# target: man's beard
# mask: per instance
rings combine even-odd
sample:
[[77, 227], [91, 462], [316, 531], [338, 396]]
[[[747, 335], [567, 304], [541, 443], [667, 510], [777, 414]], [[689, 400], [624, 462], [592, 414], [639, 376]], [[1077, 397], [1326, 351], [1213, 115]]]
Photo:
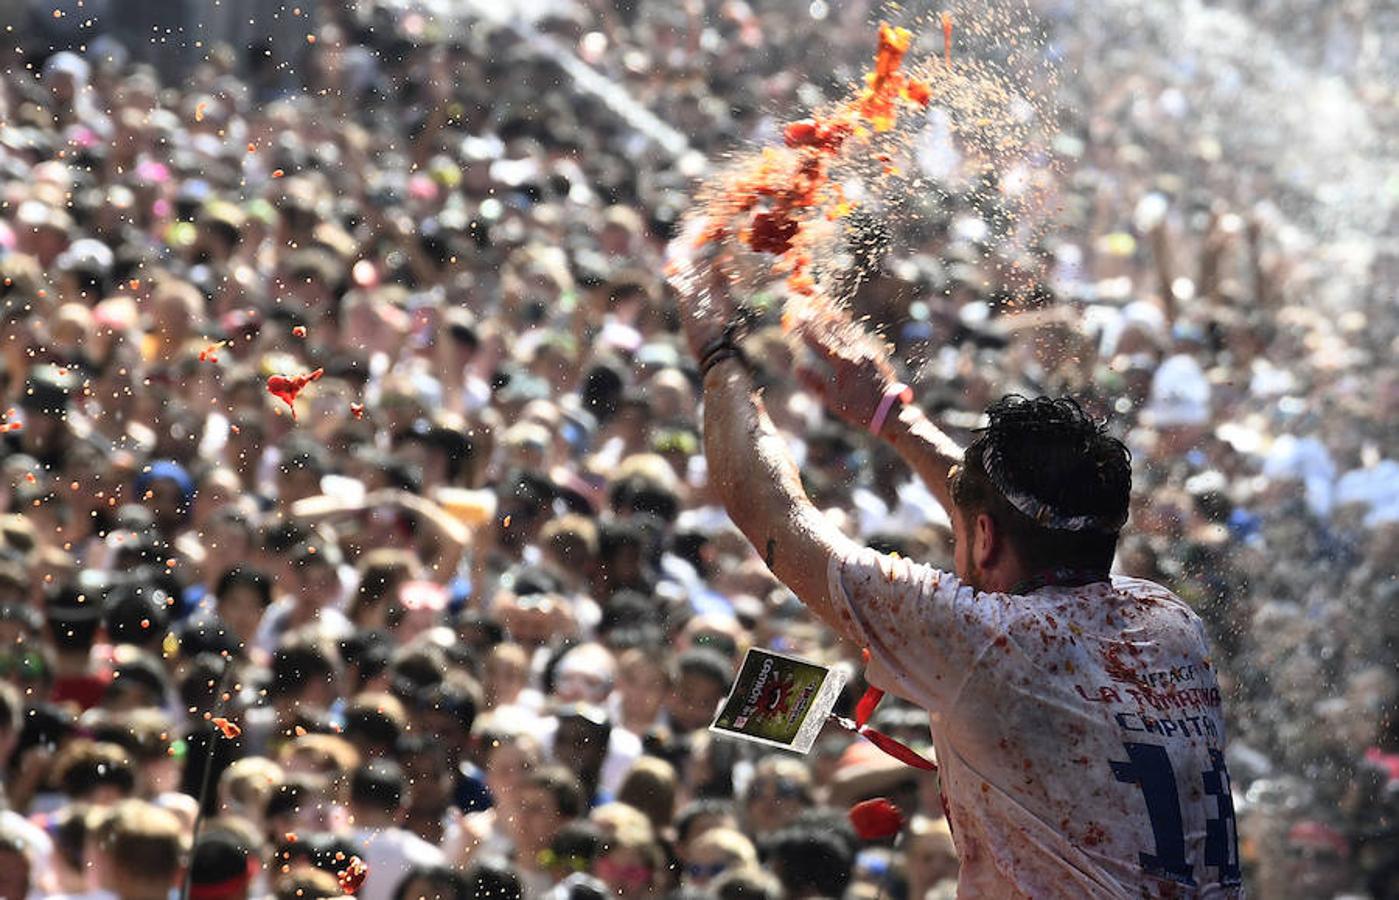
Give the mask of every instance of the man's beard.
[[[957, 577], [965, 585], [979, 592], [986, 591], [986, 570], [977, 564], [977, 560], [971, 557], [971, 547], [967, 548], [967, 565], [963, 566], [963, 571], [957, 572]], [[953, 562], [956, 563], [956, 557]]]

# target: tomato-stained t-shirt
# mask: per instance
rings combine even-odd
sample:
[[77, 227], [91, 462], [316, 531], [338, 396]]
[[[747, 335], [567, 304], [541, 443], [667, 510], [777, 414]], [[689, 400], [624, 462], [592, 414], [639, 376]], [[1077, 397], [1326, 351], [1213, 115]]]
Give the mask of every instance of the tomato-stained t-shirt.
[[869, 682], [928, 710], [944, 796], [961, 861], [960, 897], [1235, 898], [1242, 895], [1233, 806], [1224, 758], [1225, 732], [1219, 691], [1201, 622], [1188, 606], [1164, 587], [1128, 577], [1078, 586], [1045, 586], [1020, 595], [978, 592], [947, 572], [866, 549], [830, 563], [830, 590], [837, 614], [870, 651]]

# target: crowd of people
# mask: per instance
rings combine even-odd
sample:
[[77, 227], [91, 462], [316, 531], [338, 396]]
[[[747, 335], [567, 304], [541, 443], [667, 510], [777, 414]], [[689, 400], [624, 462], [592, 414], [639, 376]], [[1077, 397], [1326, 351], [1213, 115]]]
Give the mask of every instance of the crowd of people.
[[[933, 775], [905, 767], [861, 739], [833, 730], [804, 758], [737, 743], [706, 730], [746, 648], [764, 647], [846, 669], [848, 713], [861, 686], [859, 648], [839, 645], [770, 574], [706, 487], [695, 378], [663, 272], [664, 251], [710, 158], [772, 137], [791, 112], [837, 97], [869, 62], [873, 3], [575, 2], [464, 11], [346, 0], [282, 7], [283, 30], [305, 13], [305, 43], [257, 53], [210, 44], [192, 73], [169, 80], [95, 29], [59, 46], [52, 27], [8, 29], [0, 102], [0, 784], [0, 897], [207, 898], [339, 896], [355, 856], [367, 864], [361, 898], [952, 897], [958, 864]], [[1008, 261], [996, 181], [943, 167], [944, 191], [896, 235], [848, 300], [889, 339], [918, 401], [947, 431], [965, 438], [1000, 394], [1070, 394], [1111, 424], [1133, 450], [1135, 501], [1116, 569], [1169, 585], [1208, 622], [1231, 729], [1230, 769], [1246, 875], [1260, 897], [1399, 896], [1399, 620], [1394, 611], [1399, 531], [1395, 285], [1396, 247], [1360, 239], [1317, 211], [1335, 200], [1229, 117], [1270, 70], [1199, 49], [1227, 23], [1296, 26], [1286, 1], [1195, 8], [1181, 56], [1149, 61], [1120, 36], [1149, 13], [1124, 0], [1090, 13], [1047, 1], [1026, 7], [1044, 34], [1039, 52], [1062, 68], [1055, 219]], [[749, 339], [772, 417], [798, 451], [808, 492], [846, 531], [878, 549], [950, 566], [949, 516], [891, 451], [837, 423], [791, 375], [797, 361], [775, 318]], [[1315, 72], [1381, 130], [1395, 95], [1365, 78], [1376, 64], [1363, 0], [1327, 19]], [[892, 797], [909, 819], [897, 840], [860, 841], [845, 810], [870, 796]], [[874, 724], [920, 749], [928, 746], [927, 714], [890, 700]], [[1393, 176], [1364, 199], [1369, 218], [1393, 229]], [[639, 107], [685, 138], [678, 147], [631, 114]], [[306, 376], [300, 396], [268, 393], [273, 376]], [[577, 80], [580, 65], [627, 101]]]

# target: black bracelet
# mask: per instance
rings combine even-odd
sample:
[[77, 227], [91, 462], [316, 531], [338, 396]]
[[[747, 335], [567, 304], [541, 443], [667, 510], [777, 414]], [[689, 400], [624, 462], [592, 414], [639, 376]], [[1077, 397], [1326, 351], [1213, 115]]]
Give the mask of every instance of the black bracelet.
[[723, 347], [737, 347], [739, 342], [746, 335], [748, 330], [746, 324], [738, 321], [732, 321], [727, 324], [718, 336], [712, 340], [702, 348], [698, 357], [702, 361], [712, 353]]
[[718, 352], [736, 347], [726, 331], [702, 347], [697, 355], [697, 361], [701, 369], [703, 369], [705, 361]]
[[701, 383], [713, 368], [725, 360], [734, 359], [740, 362], [744, 367], [748, 369], [748, 360], [742, 350], [732, 343], [719, 346], [704, 356], [699, 365]]
[[722, 359], [733, 357], [738, 358], [747, 368], [749, 363], [738, 342], [747, 332], [746, 323], [734, 321], [727, 324], [719, 335], [703, 347], [698, 355], [699, 370], [702, 379], [714, 365]]

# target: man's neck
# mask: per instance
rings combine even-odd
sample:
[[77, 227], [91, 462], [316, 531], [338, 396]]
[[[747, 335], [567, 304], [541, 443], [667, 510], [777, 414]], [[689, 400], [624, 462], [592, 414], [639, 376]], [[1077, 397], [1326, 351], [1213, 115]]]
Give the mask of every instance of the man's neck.
[[1092, 568], [1081, 568], [1065, 566], [1042, 570], [1018, 578], [1009, 591], [1016, 594], [1027, 594], [1044, 587], [1054, 586], [1073, 587], [1111, 580], [1108, 571]]

